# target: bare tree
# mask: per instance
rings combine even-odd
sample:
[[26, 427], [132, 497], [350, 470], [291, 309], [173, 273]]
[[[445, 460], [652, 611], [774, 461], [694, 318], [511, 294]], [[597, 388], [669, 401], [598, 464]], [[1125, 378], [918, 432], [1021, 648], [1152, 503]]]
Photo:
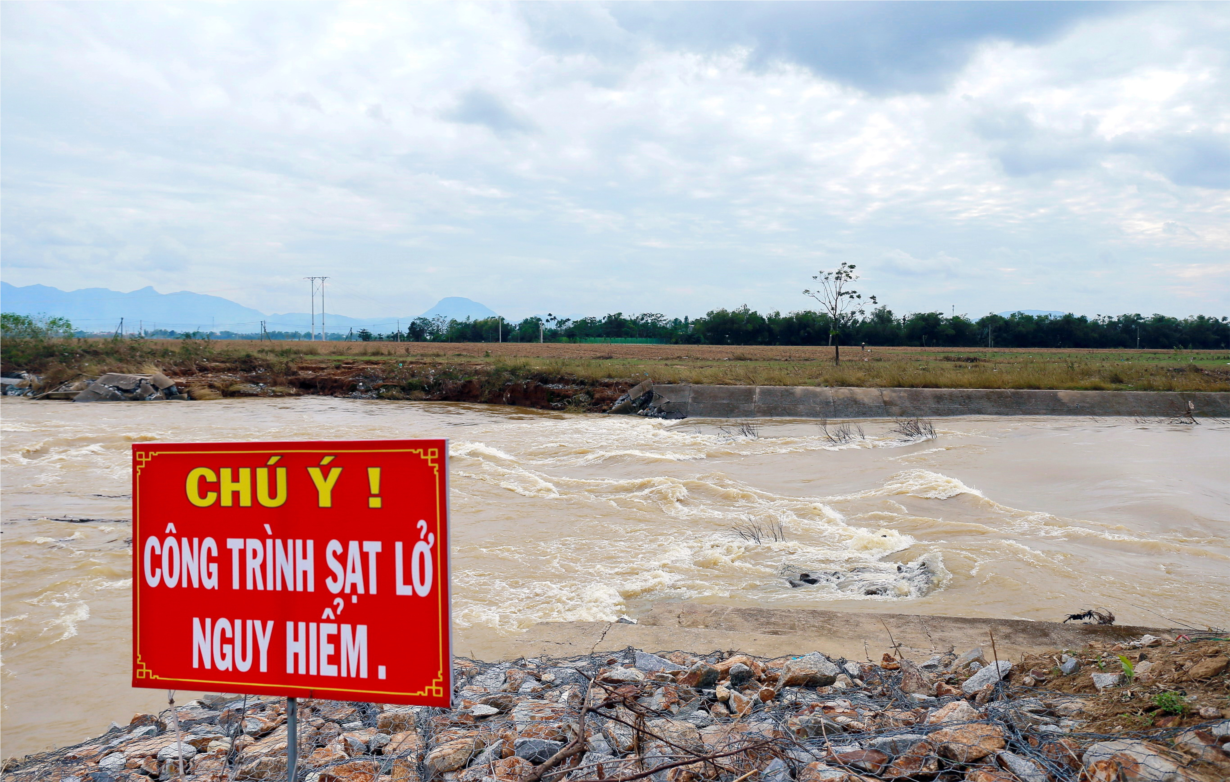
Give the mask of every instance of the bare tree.
[[[835, 365], [840, 362], [839, 347], [839, 327], [856, 316], [863, 316], [865, 312], [862, 301], [864, 297], [849, 286], [860, 278], [855, 271], [856, 266], [843, 261], [836, 271], [821, 271], [812, 278], [821, 286], [815, 290], [803, 290], [804, 294], [813, 298], [819, 302], [830, 319], [829, 345], [835, 347]], [[867, 300], [872, 305], [877, 303], [876, 296], [869, 296]]]

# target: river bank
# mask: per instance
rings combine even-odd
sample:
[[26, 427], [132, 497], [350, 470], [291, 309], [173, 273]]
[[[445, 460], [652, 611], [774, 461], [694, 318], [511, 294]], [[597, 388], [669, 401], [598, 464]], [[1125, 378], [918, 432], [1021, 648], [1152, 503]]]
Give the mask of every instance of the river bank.
[[480, 402], [574, 412], [606, 412], [622, 394], [645, 379], [667, 386], [761, 386], [809, 388], [1038, 390], [1230, 393], [1230, 355], [1223, 351], [1185, 351], [873, 348], [848, 350], [840, 366], [832, 362], [832, 349], [821, 347], [519, 343], [341, 343], [117, 339], [30, 340], [8, 339], [0, 347], [0, 364], [5, 372], [33, 372], [44, 391], [110, 372], [163, 372], [196, 399], [322, 395], [398, 400]]
[[[299, 707], [299, 777], [313, 782], [513, 782], [659, 779], [671, 782], [757, 780], [769, 782], [858, 782], [941, 779], [968, 782], [1214, 782], [1230, 775], [1230, 684], [1227, 640], [1165, 633], [1128, 639], [1129, 633], [1089, 627], [1090, 636], [1107, 636], [1077, 649], [1053, 649], [1011, 658], [996, 645], [940, 649], [918, 656], [894, 646], [873, 660], [870, 649], [854, 659], [815, 651], [769, 658], [734, 651], [693, 653], [678, 650], [653, 654], [631, 648], [575, 656], [520, 658], [499, 664], [457, 659], [453, 710], [301, 699]], [[85, 779], [119, 782], [179, 778], [208, 781], [278, 779], [287, 773], [286, 701], [211, 694], [158, 714], [140, 714], [81, 744], [4, 762], [6, 780]]]

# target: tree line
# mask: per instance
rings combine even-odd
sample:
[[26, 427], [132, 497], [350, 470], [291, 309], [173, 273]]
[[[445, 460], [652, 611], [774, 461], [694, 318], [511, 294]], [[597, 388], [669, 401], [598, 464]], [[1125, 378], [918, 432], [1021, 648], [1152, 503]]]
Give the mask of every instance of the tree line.
[[745, 307], [713, 310], [701, 318], [669, 318], [656, 312], [625, 316], [622, 312], [573, 320], [531, 317], [517, 322], [497, 319], [454, 321], [418, 319], [400, 333], [377, 334], [358, 332], [364, 340], [478, 342], [573, 342], [600, 339], [640, 339], [679, 344], [812, 346], [831, 344], [831, 331], [843, 345], [936, 347], [1067, 348], [1230, 349], [1230, 319], [1205, 316], [1178, 318], [1158, 314], [1085, 317], [1076, 315], [1040, 316], [1017, 313], [1006, 316], [990, 314], [977, 319], [935, 312], [898, 315], [882, 305], [861, 316], [842, 318], [835, 324], [831, 316], [811, 311], [760, 313]]
[[[713, 310], [700, 318], [670, 318], [658, 313], [628, 315], [618, 312], [599, 317], [578, 318], [534, 317], [513, 321], [491, 318], [480, 320], [416, 319], [401, 330], [378, 334], [362, 329], [351, 334], [330, 334], [330, 339], [424, 342], [575, 342], [591, 340], [641, 340], [681, 344], [810, 346], [837, 343], [848, 345], [932, 347], [1067, 348], [1230, 349], [1230, 318], [1205, 316], [1178, 318], [1162, 315], [1077, 316], [1038, 316], [1018, 313], [1005, 316], [990, 314], [977, 319], [935, 312], [898, 315], [883, 305], [861, 315], [842, 317], [837, 323], [827, 314], [811, 311], [760, 313], [745, 307]], [[3, 320], [4, 337], [67, 336], [76, 333], [65, 319], [33, 319], [6, 313]], [[200, 338], [205, 334], [158, 331], [149, 337]], [[267, 339], [308, 339], [308, 334], [274, 332]], [[226, 332], [211, 337], [257, 339], [261, 335]]]

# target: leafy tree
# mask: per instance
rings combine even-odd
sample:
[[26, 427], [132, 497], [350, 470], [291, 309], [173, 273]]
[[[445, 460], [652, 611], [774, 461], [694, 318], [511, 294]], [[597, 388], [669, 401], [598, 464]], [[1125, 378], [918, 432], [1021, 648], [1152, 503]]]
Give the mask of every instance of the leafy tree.
[[7, 339], [40, 339], [63, 338], [72, 336], [74, 330], [71, 323], [67, 318], [42, 315], [34, 317], [12, 313], [0, 313], [0, 334]]

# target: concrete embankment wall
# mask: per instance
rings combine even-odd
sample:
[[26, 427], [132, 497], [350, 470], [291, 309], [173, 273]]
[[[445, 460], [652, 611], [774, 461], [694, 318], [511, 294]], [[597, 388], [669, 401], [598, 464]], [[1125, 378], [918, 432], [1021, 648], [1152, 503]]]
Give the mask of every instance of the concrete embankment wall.
[[784, 417], [841, 419], [852, 418], [935, 417], [970, 415], [992, 415], [1173, 417], [1187, 410], [1189, 400], [1194, 404], [1196, 417], [1230, 417], [1230, 392], [1155, 392], [975, 389], [834, 388], [830, 387], [680, 385], [654, 385], [654, 391], [662, 398], [657, 403], [661, 410], [689, 417], [736, 418]]

